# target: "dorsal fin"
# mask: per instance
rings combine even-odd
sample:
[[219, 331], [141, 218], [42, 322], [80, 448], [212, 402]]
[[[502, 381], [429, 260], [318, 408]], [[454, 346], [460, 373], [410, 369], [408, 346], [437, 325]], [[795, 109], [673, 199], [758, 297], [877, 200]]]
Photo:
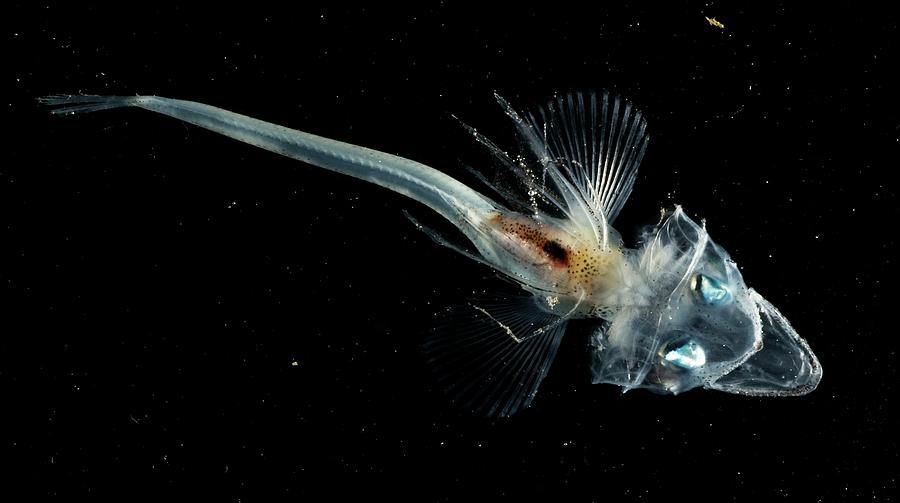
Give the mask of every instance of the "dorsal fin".
[[541, 161], [566, 203], [570, 214], [586, 213], [595, 221], [599, 239], [605, 246], [608, 233], [606, 226], [614, 221], [631, 192], [648, 141], [646, 122], [641, 113], [627, 100], [604, 91], [600, 93], [572, 93], [552, 99], [547, 104], [520, 115], [500, 95], [494, 95], [516, 124], [536, 157]]

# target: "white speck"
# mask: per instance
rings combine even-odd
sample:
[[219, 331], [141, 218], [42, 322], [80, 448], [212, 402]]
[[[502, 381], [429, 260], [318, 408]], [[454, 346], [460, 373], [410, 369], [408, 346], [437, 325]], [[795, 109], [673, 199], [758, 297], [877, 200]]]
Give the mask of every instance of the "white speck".
[[300, 366], [298, 365], [300, 364], [296, 361], [292, 361], [291, 364], [291, 366], [296, 367]]
[[548, 295], [546, 298], [548, 305], [551, 310], [553, 310], [559, 302], [559, 300], [558, 296], [552, 296]]

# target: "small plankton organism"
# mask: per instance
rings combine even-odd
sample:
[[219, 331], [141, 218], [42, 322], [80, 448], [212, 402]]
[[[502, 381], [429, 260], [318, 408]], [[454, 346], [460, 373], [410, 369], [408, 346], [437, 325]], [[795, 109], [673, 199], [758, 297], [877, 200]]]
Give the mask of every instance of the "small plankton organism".
[[710, 25], [718, 28], [723, 29], [725, 28], [725, 25], [719, 21], [714, 18], [712, 18], [704, 16]]

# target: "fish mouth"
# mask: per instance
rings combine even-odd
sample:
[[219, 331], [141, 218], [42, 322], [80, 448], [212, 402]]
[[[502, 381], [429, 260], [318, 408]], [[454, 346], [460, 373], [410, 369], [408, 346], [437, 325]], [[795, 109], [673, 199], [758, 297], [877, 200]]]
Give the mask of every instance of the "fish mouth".
[[762, 337], [762, 347], [736, 368], [706, 386], [710, 388], [731, 393], [755, 396], [798, 396], [807, 394], [816, 389], [822, 377], [822, 366], [808, 344], [791, 326], [787, 320], [776, 308], [757, 292], [751, 288], [749, 292], [760, 313]]

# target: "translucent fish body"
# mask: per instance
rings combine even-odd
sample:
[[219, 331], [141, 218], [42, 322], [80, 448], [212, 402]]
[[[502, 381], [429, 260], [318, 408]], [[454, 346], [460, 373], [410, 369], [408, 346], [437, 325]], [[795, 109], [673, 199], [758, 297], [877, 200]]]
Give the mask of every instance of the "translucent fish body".
[[823, 370], [809, 346], [770, 303], [746, 285], [733, 259], [678, 207], [665, 213], [661, 222], [648, 230], [636, 248], [627, 248], [612, 226], [630, 193], [648, 142], [644, 117], [629, 101], [604, 93], [570, 93], [522, 115], [498, 95], [497, 100], [516, 126], [523, 149], [512, 156], [470, 127], [475, 139], [491, 151], [506, 181], [492, 184], [482, 172], [475, 172], [496, 197], [486, 195], [429, 166], [397, 156], [279, 126], [200, 103], [150, 96], [53, 96], [41, 99], [63, 115], [122, 107], [137, 107], [164, 114], [303, 162], [380, 185], [424, 204], [455, 225], [468, 242], [462, 245], [412, 220], [435, 241], [491, 268], [521, 287], [518, 295], [498, 295], [471, 300], [441, 314], [424, 347], [449, 395], [461, 406], [491, 416], [507, 416], [529, 406], [552, 362], [568, 324], [573, 319], [592, 324], [591, 350], [593, 382], [677, 394], [699, 386], [739, 394], [772, 396], [801, 395], [814, 390]]

